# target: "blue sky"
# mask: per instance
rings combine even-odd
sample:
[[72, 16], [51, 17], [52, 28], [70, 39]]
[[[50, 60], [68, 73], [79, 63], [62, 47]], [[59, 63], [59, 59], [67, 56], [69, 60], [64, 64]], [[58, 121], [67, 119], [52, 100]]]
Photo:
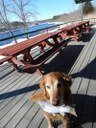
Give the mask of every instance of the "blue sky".
[[[80, 8], [80, 4], [76, 4], [74, 0], [32, 0], [32, 4], [29, 5], [31, 6], [28, 6], [29, 11], [31, 9], [36, 12], [38, 12], [37, 19], [38, 20], [42, 20], [51, 18], [56, 15], [67, 13], [74, 11], [79, 8]], [[9, 13], [9, 20], [12, 21], [17, 21], [19, 20], [18, 17], [15, 16], [11, 14], [11, 16]], [[7, 1], [9, 4], [9, 0], [4, 0]], [[96, 2], [94, 2], [94, 3], [96, 7]], [[31, 20], [33, 20], [32, 18]]]
[[73, 11], [77, 9], [78, 9], [79, 5], [76, 5], [74, 1], [75, 0], [37, 0], [36, 4], [37, 8], [37, 10], [39, 13], [38, 18], [41, 19], [46, 19], [51, 18], [55, 15], [66, 13]]
[[[30, 7], [27, 8], [30, 9], [30, 8], [36, 11], [37, 13], [38, 11], [37, 18], [38, 20], [42, 20], [46, 19], [51, 18], [55, 15], [57, 15], [67, 13], [75, 10], [78, 9], [79, 5], [76, 5], [74, 1], [75, 0], [32, 0], [33, 4], [31, 5], [30, 3]], [[11, 14], [10, 16], [9, 14], [9, 20], [12, 21], [18, 21], [18, 17], [15, 16]], [[9, 3], [9, 0], [6, 1]]]

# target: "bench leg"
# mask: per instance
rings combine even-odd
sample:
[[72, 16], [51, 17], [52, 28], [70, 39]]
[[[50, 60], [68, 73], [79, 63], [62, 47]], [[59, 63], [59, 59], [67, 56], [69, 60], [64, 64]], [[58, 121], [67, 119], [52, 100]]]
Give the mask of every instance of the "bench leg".
[[[43, 75], [43, 73], [39, 67], [37, 68], [36, 70], [37, 74], [42, 75]], [[45, 67], [44, 62], [40, 67], [44, 67], [44, 65]]]
[[59, 50], [59, 52], [62, 56], [63, 54], [63, 50]]
[[54, 47], [55, 44], [52, 44], [50, 41], [46, 40], [45, 41], [46, 45], [51, 46], [49, 47]]
[[63, 32], [61, 33], [60, 34], [60, 38], [61, 40], [65, 38], [66, 38], [67, 34]]
[[16, 70], [17, 69], [17, 65], [15, 63], [14, 64], [12, 60], [7, 61], [13, 65], [13, 70]]
[[43, 75], [42, 71], [38, 68], [37, 67], [36, 71], [38, 75]]
[[87, 33], [92, 32], [92, 29], [89, 27], [87, 27], [86, 30]]
[[22, 66], [20, 65], [25, 66], [21, 61], [20, 61], [16, 59], [18, 58], [14, 57], [10, 60], [9, 61], [13, 66], [14, 70], [15, 70], [19, 67], [17, 66]]
[[41, 47], [40, 48], [42, 53], [43, 51], [44, 53], [44, 49], [46, 45], [46, 44], [47, 43], [43, 42], [37, 46]]
[[76, 36], [71, 37], [73, 38], [74, 42], [76, 42], [77, 44], [78, 40], [78, 37]]
[[53, 39], [55, 43], [56, 44], [60, 43], [57, 38], [58, 37], [53, 37]]
[[23, 57], [24, 61], [30, 62], [30, 63], [34, 61], [30, 54], [30, 50], [26, 50], [22, 53], [24, 54], [24, 59]]
[[23, 65], [21, 66], [25, 66], [25, 64], [24, 64], [20, 61], [16, 59], [18, 58], [14, 57], [10, 60], [12, 60], [12, 62], [18, 66]]

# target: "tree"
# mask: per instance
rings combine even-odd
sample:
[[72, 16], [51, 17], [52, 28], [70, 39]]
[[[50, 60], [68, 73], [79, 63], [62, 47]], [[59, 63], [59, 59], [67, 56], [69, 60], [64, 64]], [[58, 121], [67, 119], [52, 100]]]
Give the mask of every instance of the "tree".
[[[32, 7], [32, 0], [10, 0], [14, 3], [12, 4], [11, 5], [11, 12], [17, 16], [23, 23], [24, 24], [25, 32], [28, 32], [28, 26], [27, 22], [28, 22], [30, 17], [33, 17], [35, 20], [37, 18], [35, 14], [37, 13], [33, 12], [33, 10], [29, 8], [30, 4]], [[28, 34], [27, 33], [27, 38], [29, 38]], [[13, 4], [13, 8], [12, 6]]]
[[89, 1], [85, 3], [83, 7], [83, 11], [84, 15], [87, 15], [94, 12], [94, 8], [91, 2]]
[[11, 25], [9, 21], [8, 20], [7, 14], [8, 15], [7, 9], [7, 5], [6, 5], [4, 0], [1, 0], [0, 7], [0, 23], [7, 29], [11, 36], [13, 36], [13, 38], [17, 44], [16, 38], [14, 36], [13, 32], [11, 30]]

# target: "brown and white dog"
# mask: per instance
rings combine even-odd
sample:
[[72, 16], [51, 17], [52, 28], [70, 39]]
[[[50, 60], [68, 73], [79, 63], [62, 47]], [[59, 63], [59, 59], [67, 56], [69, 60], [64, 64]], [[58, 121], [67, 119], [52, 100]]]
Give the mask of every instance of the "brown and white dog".
[[[44, 75], [41, 81], [40, 86], [40, 87], [42, 91], [41, 93], [37, 93], [30, 97], [32, 98], [29, 98], [35, 101], [43, 100], [44, 101], [49, 101], [52, 105], [57, 106], [63, 105], [63, 104], [67, 106], [70, 106], [72, 103], [72, 97], [70, 88], [72, 83], [70, 76], [63, 74], [65, 73], [55, 72], [51, 72], [51, 73]], [[64, 127], [65, 128], [69, 128], [69, 119], [67, 115], [63, 116], [60, 114], [56, 114], [55, 116], [50, 113], [46, 112], [44, 112], [45, 118], [47, 119], [48, 123], [48, 128], [54, 128], [54, 121], [58, 121], [62, 122], [62, 123]]]

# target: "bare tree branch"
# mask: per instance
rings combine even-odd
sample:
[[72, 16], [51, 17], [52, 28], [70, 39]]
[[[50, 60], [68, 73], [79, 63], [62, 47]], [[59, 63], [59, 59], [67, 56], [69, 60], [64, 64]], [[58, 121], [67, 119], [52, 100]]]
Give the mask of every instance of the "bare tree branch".
[[[29, 21], [30, 17], [30, 16], [34, 18], [35, 19], [36, 19], [36, 15], [34, 13], [29, 7], [32, 2], [32, 0], [11, 0], [13, 3], [13, 7], [11, 7], [11, 12], [17, 16], [19, 17], [19, 18], [24, 24], [25, 31], [28, 32], [28, 26], [27, 22]], [[28, 38], [29, 38], [28, 34], [27, 37]]]
[[15, 40], [12, 30], [11, 32], [11, 26], [9, 20], [8, 22], [7, 13], [7, 6], [5, 5], [5, 1], [3, 0], [1, 1], [0, 10], [0, 23], [2, 23], [4, 27], [8, 30], [11, 36], [13, 36], [13, 38], [17, 44], [16, 38]]

